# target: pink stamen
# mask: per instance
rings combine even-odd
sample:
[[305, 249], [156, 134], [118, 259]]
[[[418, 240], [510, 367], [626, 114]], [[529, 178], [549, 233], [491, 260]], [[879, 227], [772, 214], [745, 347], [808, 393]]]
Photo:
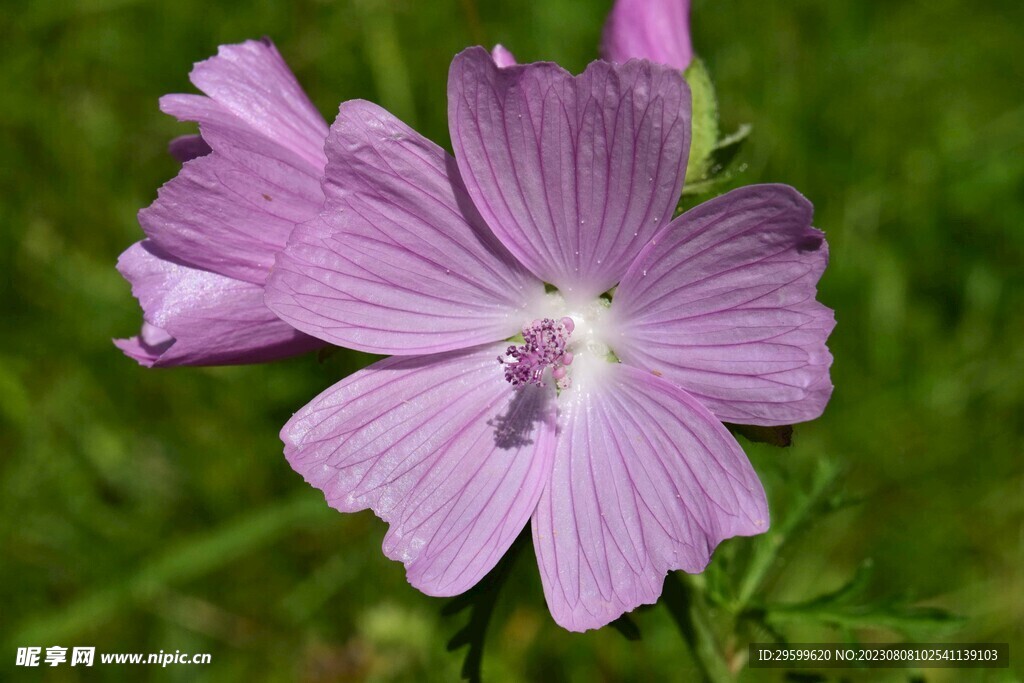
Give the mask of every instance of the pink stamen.
[[530, 384], [545, 386], [544, 374], [548, 367], [552, 368], [552, 376], [559, 391], [568, 388], [570, 381], [565, 367], [572, 362], [573, 354], [565, 349], [574, 326], [572, 318], [566, 317], [557, 322], [549, 318], [535, 320], [523, 330], [524, 344], [518, 346], [512, 345], [507, 348], [505, 356], [497, 358], [504, 367], [505, 379], [514, 386]]

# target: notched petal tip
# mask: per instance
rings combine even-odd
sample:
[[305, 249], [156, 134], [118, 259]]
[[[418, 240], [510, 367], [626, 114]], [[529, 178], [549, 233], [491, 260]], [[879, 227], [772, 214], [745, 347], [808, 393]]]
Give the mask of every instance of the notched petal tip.
[[547, 602], [555, 621], [574, 632], [598, 628], [641, 605], [657, 602], [667, 572], [680, 569], [694, 574], [704, 570], [717, 546], [727, 538], [762, 533], [769, 527], [767, 499], [756, 474], [735, 439], [701, 403], [672, 383], [621, 363], [610, 367], [601, 380], [563, 409], [552, 477], [533, 515], [533, 537]]
[[190, 73], [190, 80], [202, 90], [202, 85], [196, 82], [197, 77], [202, 80], [204, 70], [215, 70], [225, 62], [236, 62], [248, 59], [281, 61], [283, 64], [283, 58], [270, 37], [264, 36], [257, 39], [248, 39], [238, 43], [229, 43], [218, 45], [217, 54], [195, 62]]
[[818, 282], [828, 262], [828, 246], [823, 232], [812, 227], [813, 207], [805, 197], [789, 186], [773, 184], [742, 187], [695, 207], [675, 220], [644, 249], [619, 285], [612, 308], [625, 330], [616, 351], [625, 362], [659, 373], [697, 397], [725, 422], [766, 426], [787, 425], [820, 417], [830, 396], [829, 368], [832, 360], [825, 341], [835, 325], [833, 311], [816, 300]]
[[552, 63], [535, 63], [500, 69], [485, 49], [478, 47], [465, 50], [454, 58], [449, 74], [449, 126], [459, 168], [476, 208], [509, 250], [539, 278], [580, 299], [594, 298], [614, 285], [655, 231], [670, 220], [683, 183], [690, 130], [689, 89], [680, 73], [668, 67], [638, 59], [619, 66], [599, 60], [591, 63], [579, 77]]
[[[309, 484], [321, 490], [330, 505], [346, 513], [369, 508], [390, 526], [383, 542], [384, 555], [405, 564], [409, 583], [430, 596], [459, 595], [477, 583], [499, 560], [529, 520], [550, 470], [553, 432], [549, 406], [537, 392], [515, 394], [494, 369], [493, 358], [500, 346], [489, 345], [472, 350], [426, 356], [386, 359], [339, 382], [297, 412], [281, 432], [288, 462]], [[502, 431], [509, 425], [519, 434], [509, 442]]]

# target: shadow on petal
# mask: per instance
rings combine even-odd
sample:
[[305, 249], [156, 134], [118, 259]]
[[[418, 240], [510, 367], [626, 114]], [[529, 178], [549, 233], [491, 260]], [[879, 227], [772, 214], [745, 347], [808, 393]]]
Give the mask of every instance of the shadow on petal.
[[535, 426], [549, 418], [553, 404], [553, 396], [550, 388], [528, 385], [517, 388], [513, 398], [507, 405], [505, 411], [488, 420], [488, 425], [494, 428], [494, 443], [499, 449], [506, 450], [517, 449], [533, 443], [531, 436], [535, 431]]

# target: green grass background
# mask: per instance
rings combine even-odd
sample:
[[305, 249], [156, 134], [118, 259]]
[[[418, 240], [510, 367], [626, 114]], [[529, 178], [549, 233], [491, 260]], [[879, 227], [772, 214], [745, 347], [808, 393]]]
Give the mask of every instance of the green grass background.
[[[190, 129], [157, 111], [160, 94], [192, 91], [187, 76], [191, 63], [215, 53], [218, 44], [270, 35], [328, 120], [341, 99], [374, 99], [447, 147], [445, 84], [449, 58], [467, 44], [503, 42], [523, 60], [552, 59], [577, 72], [594, 57], [608, 1], [363, 0], [270, 2], [37, 0], [7, 5], [0, 17], [0, 306], [0, 669], [9, 680], [454, 680], [462, 658], [443, 646], [464, 619], [440, 617], [442, 602], [416, 593], [378, 549], [385, 526], [368, 512], [344, 516], [332, 511], [284, 462], [276, 432], [290, 413], [363, 361], [340, 354], [325, 364], [311, 356], [260, 367], [147, 371], [122, 356], [108, 340], [135, 333], [140, 313], [114, 266], [118, 253], [141, 236], [134, 215], [176, 171], [165, 141]], [[834, 398], [822, 419], [798, 427], [796, 446], [787, 450], [744, 444], [771, 487], [773, 510], [784, 510], [823, 460], [845, 468], [839, 491], [864, 499], [819, 523], [783, 551], [762, 592], [764, 599], [797, 601], [838, 587], [868, 558], [874, 566], [868, 594], [946, 608], [966, 617], [943, 639], [1009, 641], [1020, 659], [1024, 610], [1024, 311], [1024, 61], [1020, 57], [1024, 7], [1019, 1], [697, 0], [693, 40], [717, 84], [725, 129], [747, 122], [755, 128], [733, 183], [790, 182], [813, 201], [833, 254], [819, 297], [836, 310]], [[690, 657], [662, 608], [636, 614], [644, 640], [633, 644], [611, 629], [575, 636], [557, 628], [546, 613], [531, 554], [525, 553], [501, 602], [483, 666], [490, 680], [605, 681], [692, 679]], [[210, 651], [214, 664], [198, 668], [13, 670], [17, 645], [93, 645], [102, 651]], [[928, 671], [928, 681], [1013, 680], [1022, 668], [999, 672]], [[798, 626], [790, 636], [834, 640], [840, 633], [821, 626]], [[772, 671], [745, 673], [744, 680], [784, 680]], [[857, 635], [892, 640], [898, 634], [870, 629]], [[877, 680], [879, 676], [845, 672], [847, 680]]]

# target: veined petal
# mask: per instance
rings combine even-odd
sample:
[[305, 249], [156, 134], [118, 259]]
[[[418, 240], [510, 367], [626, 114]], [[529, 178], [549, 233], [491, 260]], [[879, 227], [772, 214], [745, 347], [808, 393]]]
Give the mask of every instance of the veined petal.
[[288, 461], [310, 484], [323, 491], [329, 504], [344, 513], [369, 508], [391, 525], [383, 543], [386, 556], [404, 562], [410, 584], [430, 595], [456, 595], [473, 586], [495, 565], [528, 521], [550, 473], [554, 435], [553, 394], [536, 386], [517, 391], [504, 381], [496, 360], [502, 349], [498, 344], [450, 353], [383, 360], [337, 383], [296, 414], [281, 432]]
[[468, 198], [452, 157], [381, 108], [365, 101], [343, 102], [327, 142], [329, 160], [324, 187], [329, 201], [318, 218], [296, 229], [285, 251], [279, 256], [265, 296], [269, 308], [299, 329], [336, 344], [382, 354], [411, 354], [440, 352], [505, 339], [517, 333], [523, 325], [524, 308], [543, 295], [543, 285], [511, 256], [485, 225]]
[[612, 62], [623, 63], [634, 58], [646, 59], [673, 67], [681, 71], [688, 67], [693, 56], [689, 24], [690, 0], [617, 0], [605, 24], [602, 48], [602, 58]]
[[223, 365], [269, 361], [312, 350], [323, 345], [320, 341], [302, 334], [274, 316], [262, 303], [262, 287], [184, 265], [144, 240], [132, 246], [119, 258], [118, 269], [131, 284], [133, 293], [142, 306], [146, 322], [139, 336], [114, 342], [121, 350], [144, 366]]
[[296, 224], [308, 220], [317, 214], [323, 198], [295, 188], [290, 181], [278, 182], [269, 171], [262, 175], [254, 174], [216, 152], [185, 163], [178, 176], [160, 188], [158, 200], [139, 213], [139, 221], [148, 237], [165, 251], [188, 264], [252, 283], [263, 284], [274, 262], [274, 254], [283, 248]]
[[222, 47], [217, 56], [197, 64], [192, 74], [193, 82], [210, 96], [170, 95], [161, 99], [161, 109], [181, 119], [199, 122], [204, 144], [214, 152], [187, 162], [179, 175], [161, 188], [157, 201], [139, 213], [140, 224], [154, 243], [186, 264], [257, 284], [264, 282], [275, 252], [283, 248], [294, 225], [314, 217], [324, 203], [320, 181], [326, 161], [322, 147], [327, 134], [327, 125], [313, 107], [270, 41], [249, 41], [243, 44]]
[[620, 360], [665, 377], [695, 396], [723, 421], [743, 424], [778, 425], [811, 420], [821, 415], [833, 389], [828, 374], [832, 359], [825, 342], [835, 324], [833, 311], [816, 301], [816, 285], [828, 263], [828, 250], [823, 233], [811, 227], [812, 205], [794, 189], [785, 185], [760, 185], [741, 188], [702, 204], [676, 219], [643, 250], [617, 289], [611, 308], [620, 336], [611, 342]]
[[450, 132], [460, 170], [477, 209], [509, 250], [541, 279], [557, 286], [568, 299], [589, 300], [613, 286], [655, 231], [670, 220], [683, 183], [690, 133], [690, 93], [679, 71], [637, 59], [621, 66], [595, 61], [577, 78], [551, 62], [500, 68], [482, 47], [461, 52], [452, 62], [448, 84]]
[[[323, 150], [324, 140], [328, 132], [326, 122], [310, 101], [295, 77], [272, 42], [266, 38], [220, 47], [216, 56], [195, 64], [190, 78], [194, 85], [207, 95], [235, 120], [234, 126], [247, 129], [303, 158], [311, 168], [322, 169], [326, 161]], [[217, 140], [208, 140], [212, 148], [219, 151]], [[235, 152], [229, 140], [225, 154]]]
[[716, 545], [728, 537], [761, 533], [768, 528], [767, 502], [758, 478], [736, 441], [711, 413], [682, 389], [650, 373], [616, 363], [588, 382], [586, 377], [560, 396], [559, 434], [551, 479], [539, 502], [531, 529], [548, 607], [557, 623], [574, 632], [601, 627], [640, 605], [654, 603], [660, 595], [666, 573], [677, 568], [696, 573], [705, 568]]

